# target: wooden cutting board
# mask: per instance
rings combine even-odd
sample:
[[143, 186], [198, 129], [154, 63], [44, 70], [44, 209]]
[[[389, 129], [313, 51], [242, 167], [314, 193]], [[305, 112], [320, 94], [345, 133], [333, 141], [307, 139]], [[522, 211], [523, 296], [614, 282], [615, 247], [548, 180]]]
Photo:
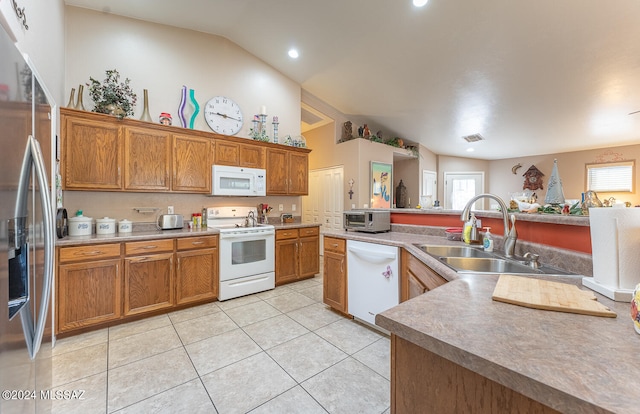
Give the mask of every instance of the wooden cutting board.
[[493, 300], [509, 303], [531, 308], [606, 317], [615, 317], [618, 315], [602, 304], [598, 302], [593, 292], [581, 290], [575, 285], [532, 278], [501, 274], [492, 296]]

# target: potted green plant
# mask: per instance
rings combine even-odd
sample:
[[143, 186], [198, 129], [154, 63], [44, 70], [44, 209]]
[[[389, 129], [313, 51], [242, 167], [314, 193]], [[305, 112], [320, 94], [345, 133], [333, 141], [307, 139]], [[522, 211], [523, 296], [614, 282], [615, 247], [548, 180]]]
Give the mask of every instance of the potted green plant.
[[122, 83], [120, 80], [120, 74], [116, 69], [106, 70], [106, 77], [102, 83], [90, 76], [90, 83], [86, 83], [89, 88], [89, 94], [95, 104], [93, 112], [109, 114], [116, 116], [121, 119], [125, 117], [133, 115], [137, 97], [130, 86], [130, 79], [126, 78]]

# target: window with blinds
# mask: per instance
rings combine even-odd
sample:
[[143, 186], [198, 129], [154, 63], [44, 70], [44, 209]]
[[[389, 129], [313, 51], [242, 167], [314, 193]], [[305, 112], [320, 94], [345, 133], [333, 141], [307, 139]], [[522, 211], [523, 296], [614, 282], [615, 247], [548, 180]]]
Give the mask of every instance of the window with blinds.
[[619, 162], [594, 164], [586, 164], [586, 170], [587, 184], [586, 189], [598, 192], [634, 192], [635, 161], [623, 161]]

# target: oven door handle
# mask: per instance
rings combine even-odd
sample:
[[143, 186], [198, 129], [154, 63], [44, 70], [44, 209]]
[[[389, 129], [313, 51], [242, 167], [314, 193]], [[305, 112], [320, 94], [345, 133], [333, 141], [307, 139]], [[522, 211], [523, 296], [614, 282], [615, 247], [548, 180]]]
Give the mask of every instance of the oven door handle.
[[257, 232], [251, 232], [232, 234], [221, 234], [220, 236], [221, 240], [249, 238], [255, 238], [256, 236], [260, 237], [265, 236], [271, 236], [275, 234], [275, 231], [269, 230], [262, 230]]

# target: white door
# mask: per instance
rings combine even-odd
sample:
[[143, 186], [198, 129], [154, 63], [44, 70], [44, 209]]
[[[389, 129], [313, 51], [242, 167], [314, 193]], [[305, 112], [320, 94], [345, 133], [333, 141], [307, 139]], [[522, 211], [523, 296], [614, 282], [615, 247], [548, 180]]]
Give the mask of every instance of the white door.
[[[343, 194], [344, 187], [343, 178], [343, 166], [313, 170], [309, 171], [309, 195], [302, 197], [303, 213], [302, 221], [305, 223], [321, 223], [320, 231], [333, 230], [341, 230], [343, 227], [342, 218], [343, 220], [344, 201]], [[321, 252], [324, 247], [320, 244]]]
[[[431, 203], [437, 199], [437, 174], [435, 171], [423, 170], [422, 173], [422, 189], [421, 196], [431, 196]], [[420, 202], [422, 205], [422, 198]]]
[[[484, 190], [484, 172], [444, 172], [445, 188], [444, 209], [462, 210], [470, 199], [476, 195], [481, 194]], [[480, 209], [484, 209], [483, 200], [480, 200], [471, 208], [476, 210]]]

